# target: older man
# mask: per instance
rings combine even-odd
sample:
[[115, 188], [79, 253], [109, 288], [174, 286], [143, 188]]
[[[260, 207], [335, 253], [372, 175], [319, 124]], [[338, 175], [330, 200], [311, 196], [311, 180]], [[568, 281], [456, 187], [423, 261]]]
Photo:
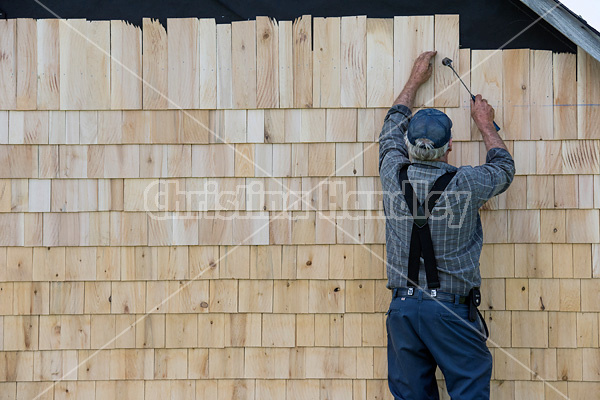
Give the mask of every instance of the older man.
[[395, 399], [439, 399], [435, 370], [438, 365], [445, 377], [447, 389], [453, 399], [489, 399], [492, 358], [486, 345], [487, 327], [477, 308], [480, 301], [480, 281], [479, 260], [483, 242], [482, 227], [478, 210], [489, 199], [507, 190], [515, 173], [514, 161], [493, 125], [494, 110], [479, 94], [471, 105], [471, 115], [482, 135], [487, 151], [486, 163], [479, 166], [465, 166], [458, 168], [448, 164], [448, 153], [452, 150], [451, 121], [443, 112], [433, 109], [423, 109], [413, 116], [411, 111], [417, 91], [432, 75], [431, 61], [437, 52], [424, 52], [415, 61], [410, 78], [387, 114], [380, 137], [380, 151], [379, 168], [385, 199], [388, 286], [394, 293], [387, 316], [389, 388]]

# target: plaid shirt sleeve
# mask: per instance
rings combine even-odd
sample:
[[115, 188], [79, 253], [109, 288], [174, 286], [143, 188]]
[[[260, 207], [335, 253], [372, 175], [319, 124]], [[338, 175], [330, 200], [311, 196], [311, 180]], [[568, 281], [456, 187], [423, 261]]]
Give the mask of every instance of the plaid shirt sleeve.
[[410, 163], [408, 152], [405, 142], [405, 135], [412, 113], [410, 109], [404, 105], [399, 104], [391, 107], [385, 118], [382, 130], [379, 139], [379, 165], [380, 175], [385, 186], [385, 179], [397, 177], [397, 169], [404, 165]]
[[470, 183], [473, 196], [479, 200], [483, 204], [491, 198], [506, 191], [510, 185], [515, 175], [515, 166], [513, 158], [507, 150], [500, 148], [491, 148], [486, 155], [486, 163], [480, 166], [470, 167], [468, 173]]

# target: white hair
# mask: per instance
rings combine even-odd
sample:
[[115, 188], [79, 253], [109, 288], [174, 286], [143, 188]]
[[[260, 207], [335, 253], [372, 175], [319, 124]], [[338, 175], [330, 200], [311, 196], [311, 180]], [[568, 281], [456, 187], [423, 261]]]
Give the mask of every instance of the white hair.
[[411, 144], [407, 137], [405, 138], [405, 142], [407, 146], [409, 154], [413, 159], [421, 161], [432, 161], [442, 157], [447, 151], [449, 147], [449, 142], [443, 146], [439, 148], [434, 148], [432, 141], [426, 138], [422, 138], [416, 139], [416, 145]]

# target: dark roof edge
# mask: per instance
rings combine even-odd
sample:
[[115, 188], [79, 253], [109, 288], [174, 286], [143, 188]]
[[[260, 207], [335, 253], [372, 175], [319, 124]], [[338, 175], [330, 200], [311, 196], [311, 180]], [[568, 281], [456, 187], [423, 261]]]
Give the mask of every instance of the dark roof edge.
[[580, 47], [597, 60], [600, 61], [600, 33], [586, 22], [585, 20], [578, 16], [557, 0], [519, 0], [526, 5], [573, 42]]

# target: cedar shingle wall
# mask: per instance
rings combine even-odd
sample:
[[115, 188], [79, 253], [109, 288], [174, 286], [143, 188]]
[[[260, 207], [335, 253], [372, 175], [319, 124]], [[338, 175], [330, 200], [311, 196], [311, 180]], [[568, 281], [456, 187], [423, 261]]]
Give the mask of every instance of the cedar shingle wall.
[[600, 390], [599, 318], [600, 304], [600, 64], [581, 51], [576, 55], [537, 50], [459, 50], [457, 16], [304, 18], [276, 23], [266, 18], [223, 25], [208, 19], [169, 19], [166, 31], [157, 21], [143, 20], [143, 30], [120, 21], [0, 20], [0, 382], [0, 398], [74, 398], [321, 399], [390, 399], [387, 389], [385, 313], [390, 299], [384, 273], [384, 224], [377, 164], [377, 137], [387, 109], [409, 75], [413, 59], [423, 50], [438, 49], [434, 76], [419, 92], [416, 105], [443, 108], [454, 120], [452, 163], [459, 165], [483, 163], [486, 150], [469, 116], [469, 96], [455, 82], [450, 70], [439, 65], [440, 58], [449, 55], [474, 92], [481, 92], [496, 109], [496, 120], [517, 164], [517, 177], [508, 192], [490, 201], [481, 212], [486, 239], [481, 261], [484, 313], [490, 328], [494, 367], [492, 389], [494, 398], [583, 399]]

